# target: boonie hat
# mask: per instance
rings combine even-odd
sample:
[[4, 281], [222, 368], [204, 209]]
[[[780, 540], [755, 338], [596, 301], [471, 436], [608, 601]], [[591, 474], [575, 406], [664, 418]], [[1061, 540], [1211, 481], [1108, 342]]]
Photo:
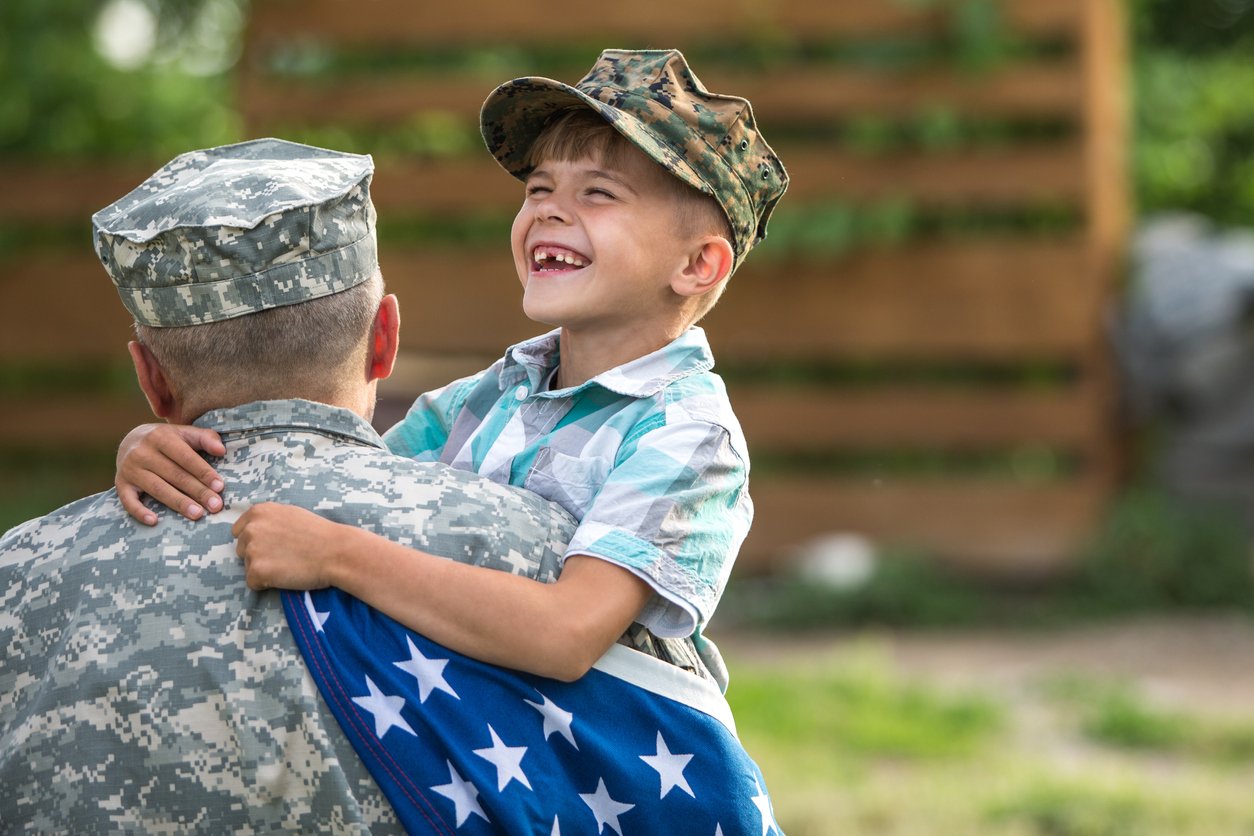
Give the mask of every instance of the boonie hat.
[[715, 198], [725, 211], [733, 231], [737, 266], [750, 249], [765, 237], [768, 218], [788, 185], [788, 176], [780, 160], [759, 132], [747, 99], [708, 92], [678, 50], [604, 50], [588, 74], [574, 86], [543, 77], [523, 77], [504, 83], [489, 95], [481, 110], [481, 132], [490, 151], [509, 174], [524, 180], [532, 170], [525, 160], [533, 143], [552, 117], [574, 106], [590, 106], [649, 157], [689, 185]]
[[378, 266], [374, 208], [368, 192], [374, 166], [371, 156], [345, 153], [269, 138], [180, 154], [131, 192], [92, 216], [95, 249], [127, 309], [141, 325], [164, 327], [210, 323], [345, 291], [372, 276]]

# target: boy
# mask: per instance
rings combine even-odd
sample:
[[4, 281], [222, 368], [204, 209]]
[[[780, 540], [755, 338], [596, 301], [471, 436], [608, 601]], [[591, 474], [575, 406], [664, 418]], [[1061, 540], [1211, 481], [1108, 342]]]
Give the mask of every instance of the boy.
[[[441, 461], [537, 492], [565, 506], [580, 522], [558, 581], [549, 585], [443, 560], [287, 506], [258, 505], [244, 513], [234, 527], [252, 588], [337, 586], [442, 644], [485, 661], [564, 679], [577, 678], [635, 622], [639, 641], [691, 636], [714, 678], [725, 688], [727, 675], [716, 649], [699, 635], [716, 604], [752, 518], [745, 444], [697, 321], [715, 304], [734, 268], [764, 235], [767, 219], [788, 184], [782, 164], [758, 133], [748, 101], [706, 92], [677, 50], [607, 51], [575, 87], [542, 78], [520, 78], [500, 86], [484, 103], [480, 125], [487, 145], [503, 168], [526, 183], [524, 202], [512, 226], [511, 245], [528, 316], [556, 330], [514, 347], [490, 369], [419, 398], [405, 419], [386, 435], [398, 455]], [[178, 509], [187, 509], [190, 497], [155, 482], [149, 469], [190, 492], [221, 481], [202, 463], [190, 483], [150, 461], [187, 461], [189, 451], [171, 429], [145, 442], [125, 441], [119, 460], [119, 490], [134, 516], [143, 519], [137, 488]]]

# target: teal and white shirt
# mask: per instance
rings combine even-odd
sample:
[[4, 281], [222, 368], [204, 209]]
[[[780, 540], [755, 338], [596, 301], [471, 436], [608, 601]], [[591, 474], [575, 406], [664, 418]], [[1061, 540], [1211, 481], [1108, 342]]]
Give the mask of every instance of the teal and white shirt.
[[548, 387], [559, 362], [558, 330], [511, 347], [491, 368], [421, 396], [385, 438], [392, 452], [419, 460], [436, 460], [535, 492], [560, 504], [580, 522], [565, 555], [586, 554], [623, 566], [648, 582], [656, 593], [639, 621], [660, 637], [693, 636], [704, 651], [699, 632], [714, 611], [753, 516], [747, 488], [749, 466], [746, 445], [720, 377], [712, 372], [713, 358], [702, 328], [692, 328], [664, 348], [604, 373], [576, 387], [555, 390]]

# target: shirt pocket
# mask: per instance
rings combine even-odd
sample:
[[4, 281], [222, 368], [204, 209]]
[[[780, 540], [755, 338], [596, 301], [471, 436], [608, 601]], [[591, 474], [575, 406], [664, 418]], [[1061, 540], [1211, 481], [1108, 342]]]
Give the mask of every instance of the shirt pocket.
[[575, 457], [547, 447], [539, 451], [524, 483], [525, 488], [559, 504], [580, 522], [604, 485], [611, 469], [611, 461], [600, 457]]

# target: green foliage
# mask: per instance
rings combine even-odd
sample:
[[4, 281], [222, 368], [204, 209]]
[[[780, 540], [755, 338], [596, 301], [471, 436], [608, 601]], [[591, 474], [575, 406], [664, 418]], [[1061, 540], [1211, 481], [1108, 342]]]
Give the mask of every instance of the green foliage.
[[1053, 236], [1076, 230], [1081, 220], [1078, 210], [1073, 207], [1041, 203], [1008, 209], [929, 207], [901, 196], [889, 196], [879, 199], [859, 202], [838, 200], [784, 207], [771, 218], [768, 237], [754, 255], [755, 260], [815, 260], [828, 262], [869, 250], [891, 250], [913, 242], [970, 238], [988, 239], [998, 235]]
[[[238, 140], [239, 128], [226, 73], [202, 74], [194, 64], [183, 60], [191, 51], [209, 49], [201, 40], [212, 21], [226, 28], [223, 37], [229, 37], [231, 9], [238, 15], [238, 0], [201, 0], [197, 3], [162, 4], [157, 34], [158, 45], [151, 60], [133, 69], [121, 69], [109, 63], [93, 45], [93, 28], [105, 3], [101, 0], [12, 0], [0, 4], [0, 154], [60, 158], [136, 155], [147, 158], [167, 156], [189, 149]], [[197, 15], [203, 10], [209, 13], [209, 21]]]
[[1082, 559], [1073, 594], [1108, 612], [1165, 607], [1235, 607], [1249, 609], [1254, 603], [1248, 532], [1234, 510], [1182, 501], [1160, 490], [1135, 487], [1125, 492], [1109, 511], [1098, 534]]
[[1247, 53], [1221, 53], [1213, 55], [1182, 55], [1161, 51], [1147, 51], [1136, 62], [1136, 124], [1139, 138], [1133, 149], [1139, 208], [1143, 212], [1174, 209], [1194, 210], [1222, 223], [1249, 225], [1254, 217], [1254, 101], [1248, 93], [1254, 85], [1254, 63]]
[[1238, 52], [1246, 49], [1254, 39], [1254, 5], [1246, 0], [1191, 0], [1185, 3], [1178, 0], [1129, 0], [1131, 18], [1137, 42], [1144, 45], [1165, 48], [1182, 55], [1204, 55], [1227, 51]]
[[720, 609], [721, 618], [764, 629], [795, 630], [840, 626], [873, 624], [924, 627], [973, 623], [989, 616], [985, 601], [976, 588], [945, 573], [936, 563], [909, 554], [894, 554], [877, 560], [870, 576], [864, 583], [842, 588], [806, 576], [771, 579], [744, 579], [729, 586]]

